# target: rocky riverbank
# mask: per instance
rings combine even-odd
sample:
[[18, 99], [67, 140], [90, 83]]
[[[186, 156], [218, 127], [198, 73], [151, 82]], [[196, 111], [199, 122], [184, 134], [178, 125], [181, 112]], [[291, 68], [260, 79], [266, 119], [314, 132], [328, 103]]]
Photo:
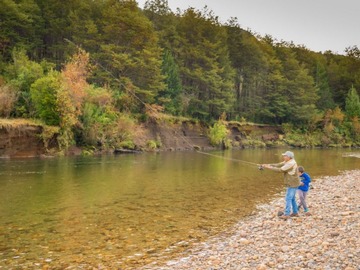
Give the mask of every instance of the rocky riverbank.
[[239, 222], [234, 228], [234, 232], [215, 237], [200, 245], [176, 260], [169, 261], [164, 264], [157, 262], [142, 269], [172, 270], [181, 269], [208, 269], [206, 270], [225, 269], [243, 270], [248, 269], [289, 269], [360, 270], [360, 170], [342, 172], [342, 175], [324, 177], [317, 179], [313, 179], [311, 190], [308, 197], [308, 202], [311, 216], [307, 216], [300, 212], [300, 217], [282, 220], [277, 217], [277, 212], [283, 208], [284, 204], [283, 197], [276, 199], [269, 204], [260, 206], [257, 214]]

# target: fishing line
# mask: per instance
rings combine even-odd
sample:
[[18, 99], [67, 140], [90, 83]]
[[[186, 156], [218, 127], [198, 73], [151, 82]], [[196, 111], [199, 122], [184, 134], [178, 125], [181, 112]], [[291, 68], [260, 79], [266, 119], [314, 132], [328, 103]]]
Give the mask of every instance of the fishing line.
[[231, 158], [225, 157], [218, 155], [212, 154], [208, 152], [201, 151], [196, 149], [195, 145], [191, 144], [184, 136], [175, 133], [175, 135], [176, 135], [184, 140], [188, 145], [194, 149], [197, 153], [209, 156], [219, 158], [226, 160], [243, 163], [248, 165], [257, 166], [259, 170], [261, 170], [263, 169], [259, 164], [243, 160]]
[[[239, 159], [230, 158], [217, 155], [206, 152], [196, 149], [196, 146], [189, 142], [187, 138], [184, 136], [175, 132], [175, 136], [177, 136], [182, 139], [187, 144], [197, 153], [204, 155], [205, 155], [235, 162], [237, 162], [253, 166], [257, 166], [259, 170], [263, 170], [262, 166], [256, 163], [251, 162]], [[152, 111], [155, 115], [158, 115], [158, 111], [154, 110], [150, 105], [146, 103], [136, 95], [133, 91], [129, 89], [116, 77], [115, 77], [113, 73], [107, 69], [97, 61], [93, 59], [90, 60], [102, 69], [107, 73], [116, 81], [129, 93], [137, 100], [142, 104], [148, 109]], [[72, 44], [78, 48], [82, 48], [76, 44], [72, 41], [68, 39], [65, 38], [64, 40], [69, 43]]]
[[[134, 93], [129, 89], [110, 71], [97, 61], [93, 59], [90, 59], [90, 60], [102, 69], [116, 81], [118, 82], [120, 86], [124, 87], [124, 89], [128, 92], [136, 99], [146, 107], [148, 108], [152, 108], [148, 104], [143, 101]], [[70, 40], [65, 38], [64, 40], [69, 43], [73, 45], [78, 48], [82, 48], [81, 47]]]

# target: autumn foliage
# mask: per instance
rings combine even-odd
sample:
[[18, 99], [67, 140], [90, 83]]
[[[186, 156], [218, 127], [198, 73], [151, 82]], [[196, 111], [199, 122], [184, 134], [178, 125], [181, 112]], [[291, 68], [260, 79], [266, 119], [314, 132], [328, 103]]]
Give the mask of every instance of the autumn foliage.
[[12, 87], [8, 85], [6, 85], [0, 82], [0, 117], [5, 117], [5, 118], [9, 117], [11, 112], [13, 109], [18, 96], [16, 90]]
[[88, 66], [89, 62], [89, 54], [80, 48], [77, 54], [75, 54], [69, 62], [65, 66], [61, 73], [62, 83], [61, 81], [61, 86], [58, 90], [57, 95], [57, 107], [60, 117], [60, 125], [61, 131], [60, 144], [63, 148], [67, 148], [71, 143], [73, 139], [73, 133], [72, 129], [77, 125], [79, 125], [79, 118], [82, 113], [82, 108], [84, 100], [86, 96], [86, 90], [89, 86], [86, 80], [89, 70]]

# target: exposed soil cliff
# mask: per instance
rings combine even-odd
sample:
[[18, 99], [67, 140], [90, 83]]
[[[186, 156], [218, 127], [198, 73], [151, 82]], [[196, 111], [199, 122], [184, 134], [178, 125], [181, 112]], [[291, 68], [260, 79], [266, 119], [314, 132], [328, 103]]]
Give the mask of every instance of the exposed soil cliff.
[[42, 133], [42, 128], [41, 126], [21, 124], [20, 125], [16, 125], [0, 126], [0, 157], [30, 157], [39, 156], [45, 152], [44, 144], [40, 136]]
[[[137, 149], [143, 150], [168, 151], [177, 151], [198, 149], [205, 150], [213, 149], [209, 142], [207, 135], [208, 127], [196, 122], [188, 120], [175, 122], [177, 123], [149, 121], [138, 126], [138, 131], [133, 139]], [[19, 120], [13, 120], [0, 123], [0, 157], [31, 157], [46, 156], [50, 150], [55, 153], [57, 148], [56, 141], [56, 133], [49, 138], [44, 139], [44, 128], [40, 125]], [[272, 126], [243, 124], [237, 123], [228, 123], [229, 132], [228, 137], [232, 142], [233, 146], [242, 148], [256, 146], [252, 143], [255, 140], [265, 145], [281, 139], [281, 128]], [[81, 149], [76, 147], [71, 147], [67, 154], [81, 154]], [[126, 152], [126, 149], [115, 149], [116, 152]]]
[[153, 141], [158, 142], [158, 150], [167, 151], [173, 151], [192, 150], [193, 148], [206, 149], [212, 148], [206, 135], [207, 128], [201, 124], [190, 121], [183, 121], [176, 123], [158, 122], [154, 121], [150, 121], [147, 123], [143, 124], [141, 128], [143, 132], [135, 137], [134, 141], [138, 148], [148, 148], [147, 146], [148, 142]]
[[[159, 150], [192, 150], [193, 148], [207, 150], [214, 148], [210, 144], [209, 140], [207, 136], [208, 128], [202, 124], [190, 121], [183, 121], [179, 123], [167, 123], [151, 122], [144, 124], [143, 128], [144, 134], [136, 138], [135, 141], [136, 145], [141, 147], [146, 146], [146, 141], [153, 140], [160, 142]], [[235, 122], [230, 122], [227, 126], [229, 132], [227, 138], [232, 141], [232, 146], [242, 148], [255, 146], [254, 141], [265, 146], [282, 139], [282, 130], [280, 126], [259, 125], [247, 124], [243, 124]]]

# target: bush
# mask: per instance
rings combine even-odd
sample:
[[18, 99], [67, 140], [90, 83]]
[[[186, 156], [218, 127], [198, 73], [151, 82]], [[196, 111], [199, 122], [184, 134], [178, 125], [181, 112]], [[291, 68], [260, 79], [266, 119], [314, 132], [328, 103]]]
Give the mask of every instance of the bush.
[[146, 145], [148, 149], [149, 148], [150, 150], [154, 150], [158, 148], [158, 146], [157, 142], [153, 140], [149, 140], [149, 142], [148, 140]]
[[59, 73], [52, 71], [48, 75], [37, 80], [32, 84], [30, 89], [31, 99], [35, 109], [35, 116], [39, 118], [44, 121], [48, 125], [59, 125], [60, 120], [59, 115], [57, 111], [57, 101], [56, 94], [61, 85]]
[[83, 139], [86, 144], [95, 145], [108, 146], [112, 144], [111, 141], [116, 135], [116, 122], [117, 116], [115, 112], [110, 112], [105, 109], [107, 108], [102, 108], [94, 104], [90, 103], [85, 103], [82, 117], [83, 131]]
[[18, 97], [17, 91], [12, 87], [4, 84], [5, 85], [0, 85], [0, 116], [5, 118], [9, 117], [11, 113], [14, 109], [14, 107]]
[[46, 151], [49, 151], [50, 142], [54, 139], [56, 138], [59, 133], [59, 127], [55, 126], [49, 126], [45, 125], [43, 126], [43, 130], [41, 136], [41, 137], [43, 141]]
[[65, 66], [61, 73], [61, 85], [56, 94], [57, 109], [59, 114], [59, 123], [61, 130], [58, 138], [59, 144], [61, 149], [66, 149], [75, 141], [74, 134], [75, 127], [81, 126], [80, 119], [85, 101], [86, 95], [87, 94], [86, 89], [90, 87], [86, 81], [88, 70], [88, 65], [89, 57], [87, 53], [81, 50], [80, 49]]
[[219, 120], [219, 121], [215, 123], [213, 127], [210, 127], [208, 135], [211, 145], [216, 146], [220, 146], [220, 145], [225, 143], [225, 140], [228, 133], [228, 131], [225, 124], [222, 120]]
[[121, 147], [129, 149], [133, 149], [136, 147], [132, 141], [133, 135], [135, 131], [135, 120], [126, 114], [121, 114], [115, 111], [115, 109], [112, 105], [112, 101], [111, 96], [107, 89], [100, 88], [96, 90], [92, 89], [85, 104], [82, 117], [82, 124], [83, 128], [82, 139], [85, 144], [96, 145], [106, 148], [115, 147]]
[[136, 146], [134, 142], [130, 140], [125, 140], [127, 141], [123, 141], [119, 143], [118, 147], [125, 149], [134, 150]]
[[257, 148], [261, 148], [266, 147], [266, 145], [263, 141], [254, 139], [249, 138], [251, 139], [248, 139], [242, 141], [242, 146], [246, 148], [248, 147]]
[[39, 64], [29, 59], [24, 50], [20, 49], [13, 49], [13, 63], [6, 68], [6, 75], [11, 85], [18, 90], [18, 97], [17, 102], [15, 106], [15, 115], [21, 117], [27, 117], [31, 116], [32, 112], [32, 107], [30, 95], [30, 86], [38, 79], [44, 76], [43, 67]]

